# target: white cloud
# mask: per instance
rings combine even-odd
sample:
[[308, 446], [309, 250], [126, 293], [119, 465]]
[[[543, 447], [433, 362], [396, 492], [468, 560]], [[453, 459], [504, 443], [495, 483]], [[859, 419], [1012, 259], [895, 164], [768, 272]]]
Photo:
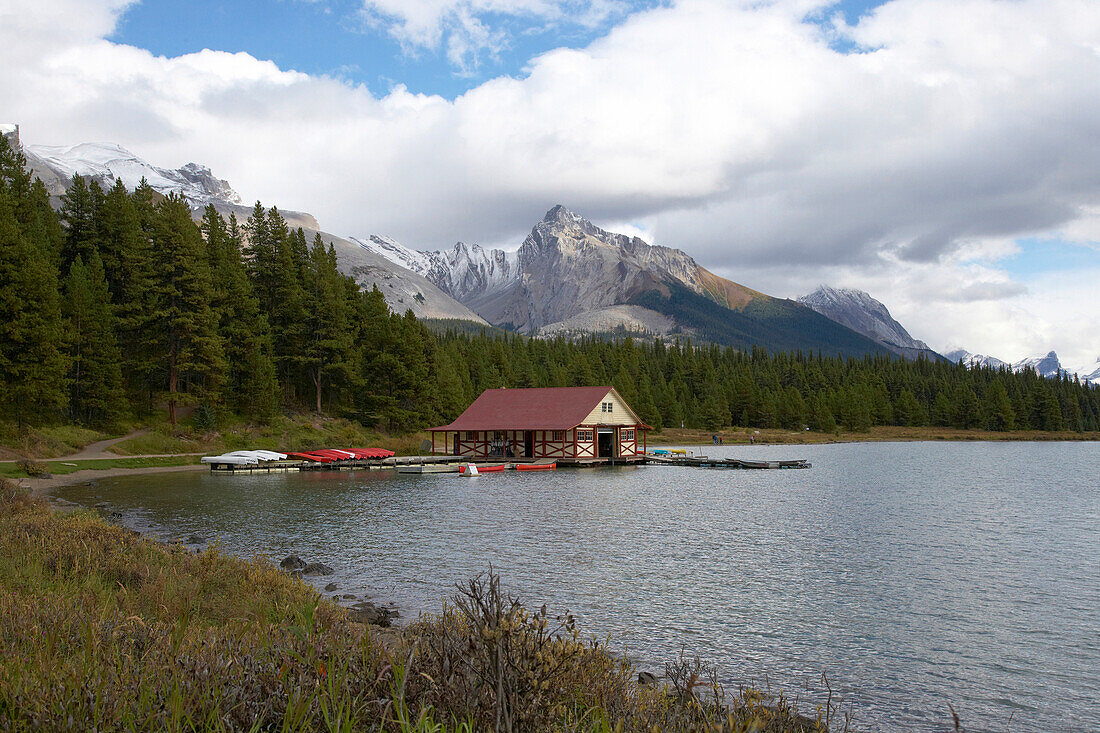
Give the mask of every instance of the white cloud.
[[360, 14], [363, 21], [373, 27], [383, 27], [412, 54], [422, 49], [438, 50], [445, 45], [447, 58], [456, 69], [465, 74], [475, 71], [483, 54], [493, 57], [508, 45], [507, 33], [499, 26], [501, 18], [521, 19], [540, 28], [562, 24], [593, 28], [627, 11], [625, 3], [614, 0], [363, 0]]
[[[292, 72], [247, 55], [208, 51], [169, 59], [105, 40], [127, 3], [105, 0], [11, 0], [0, 7], [0, 107], [30, 143], [59, 144], [101, 139], [121, 143], [159, 165], [205, 162], [248, 198], [311, 211], [332, 231], [360, 235], [379, 231], [421, 248], [458, 241], [517, 242], [548, 207], [560, 201], [600, 223], [629, 222], [661, 243], [683, 248], [711, 268], [767, 292], [794, 297], [820, 282], [861, 286], [883, 299], [918, 336], [943, 349], [949, 341], [1010, 358], [1056, 333], [1082, 340], [1081, 350], [1098, 351], [1100, 331], [1057, 327], [1038, 302], [1047, 284], [1028, 282], [1026, 294], [992, 264], [1015, 237], [1052, 235], [1096, 241], [1100, 193], [1100, 4], [1086, 0], [894, 0], [850, 28], [837, 29], [864, 52], [846, 55], [833, 49], [834, 33], [804, 20], [806, 12], [829, 12], [828, 2], [687, 0], [632, 15], [585, 49], [560, 48], [530, 60], [525, 78], [494, 78], [452, 101], [398, 87], [381, 97], [346, 81]], [[500, 29], [487, 20], [501, 14], [555, 23], [577, 7], [605, 19], [619, 4], [556, 0], [424, 0], [373, 0], [365, 6], [372, 18], [415, 48], [443, 48], [469, 64]], [[1083, 297], [1070, 321], [1088, 322], [1092, 313]], [[451, 49], [447, 34], [469, 21]]]

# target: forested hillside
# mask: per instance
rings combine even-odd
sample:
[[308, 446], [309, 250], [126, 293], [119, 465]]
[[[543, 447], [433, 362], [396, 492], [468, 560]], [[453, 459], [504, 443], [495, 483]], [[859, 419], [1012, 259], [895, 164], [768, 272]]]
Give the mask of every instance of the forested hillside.
[[451, 420], [485, 388], [611, 384], [653, 425], [714, 428], [727, 425], [856, 430], [887, 424], [1050, 430], [1100, 430], [1100, 391], [1071, 380], [921, 360], [910, 362], [885, 354], [861, 358], [661, 342], [529, 339], [500, 332], [450, 329], [438, 334], [412, 316], [391, 313], [378, 290], [364, 291], [337, 270], [335, 253], [317, 237], [309, 243], [301, 229], [290, 229], [277, 210], [256, 205], [248, 221], [226, 220], [210, 206], [197, 226], [184, 199], [161, 196], [144, 184], [129, 192], [120, 182], [106, 190], [77, 176], [56, 213], [43, 186], [26, 175], [21, 154], [0, 137], [0, 420], [21, 426], [68, 422], [107, 428], [164, 408], [175, 421], [181, 406], [193, 407], [195, 425], [212, 428], [231, 415], [262, 423], [279, 413], [313, 411], [347, 417], [397, 433]]

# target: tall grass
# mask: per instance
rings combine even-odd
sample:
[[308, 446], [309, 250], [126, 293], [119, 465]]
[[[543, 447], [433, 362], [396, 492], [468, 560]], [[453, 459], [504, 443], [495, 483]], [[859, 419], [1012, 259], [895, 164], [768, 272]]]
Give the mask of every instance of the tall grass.
[[637, 670], [580, 635], [570, 615], [553, 616], [544, 608], [532, 612], [500, 590], [499, 578], [491, 572], [468, 582], [438, 616], [426, 617], [400, 632], [353, 624], [343, 610], [319, 597], [312, 588], [261, 560], [243, 561], [209, 549], [197, 554], [157, 543], [107, 523], [93, 513], [58, 514], [8, 481], [0, 481], [0, 730], [419, 731], [640, 731], [644, 730], [825, 731], [825, 717], [801, 718], [783, 698], [771, 699], [752, 689], [727, 696], [706, 665], [682, 660], [666, 669], [667, 685], [643, 687], [635, 682]]

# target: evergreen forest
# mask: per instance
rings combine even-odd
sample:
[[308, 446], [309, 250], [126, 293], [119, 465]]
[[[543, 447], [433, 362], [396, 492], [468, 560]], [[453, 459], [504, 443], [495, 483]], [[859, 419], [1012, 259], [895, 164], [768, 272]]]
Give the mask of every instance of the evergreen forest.
[[539, 340], [461, 323], [429, 323], [391, 312], [379, 290], [364, 291], [339, 271], [333, 247], [288, 226], [278, 210], [257, 204], [246, 221], [224, 217], [211, 205], [196, 223], [188, 202], [175, 195], [161, 196], [144, 183], [131, 192], [120, 181], [106, 189], [77, 175], [55, 212], [43, 183], [27, 174], [23, 155], [0, 138], [0, 420], [22, 426], [68, 422], [105, 429], [166, 410], [173, 423], [184, 408], [197, 427], [212, 429], [229, 418], [265, 423], [278, 414], [317, 413], [345, 417], [397, 434], [449, 422], [486, 388], [612, 384], [650, 425], [716, 429], [725, 425], [862, 431], [876, 425], [928, 425], [997, 430], [1100, 430], [1100, 390], [1069, 377], [1046, 379], [1029, 370], [1021, 373], [876, 354], [853, 356], [763, 350], [630, 339]]

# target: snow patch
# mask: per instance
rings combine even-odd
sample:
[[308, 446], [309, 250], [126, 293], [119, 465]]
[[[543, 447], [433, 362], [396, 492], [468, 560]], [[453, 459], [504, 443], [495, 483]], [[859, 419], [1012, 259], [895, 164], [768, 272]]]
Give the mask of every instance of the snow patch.
[[202, 204], [218, 202], [240, 204], [242, 199], [225, 180], [216, 179], [208, 167], [193, 162], [174, 170], [154, 166], [121, 146], [113, 143], [81, 143], [69, 146], [28, 145], [27, 149], [58, 174], [69, 179], [76, 175], [100, 179], [106, 182], [120, 180], [129, 189], [135, 188], [144, 178], [153, 189], [163, 194], [173, 193], [180, 194], [194, 203]]

